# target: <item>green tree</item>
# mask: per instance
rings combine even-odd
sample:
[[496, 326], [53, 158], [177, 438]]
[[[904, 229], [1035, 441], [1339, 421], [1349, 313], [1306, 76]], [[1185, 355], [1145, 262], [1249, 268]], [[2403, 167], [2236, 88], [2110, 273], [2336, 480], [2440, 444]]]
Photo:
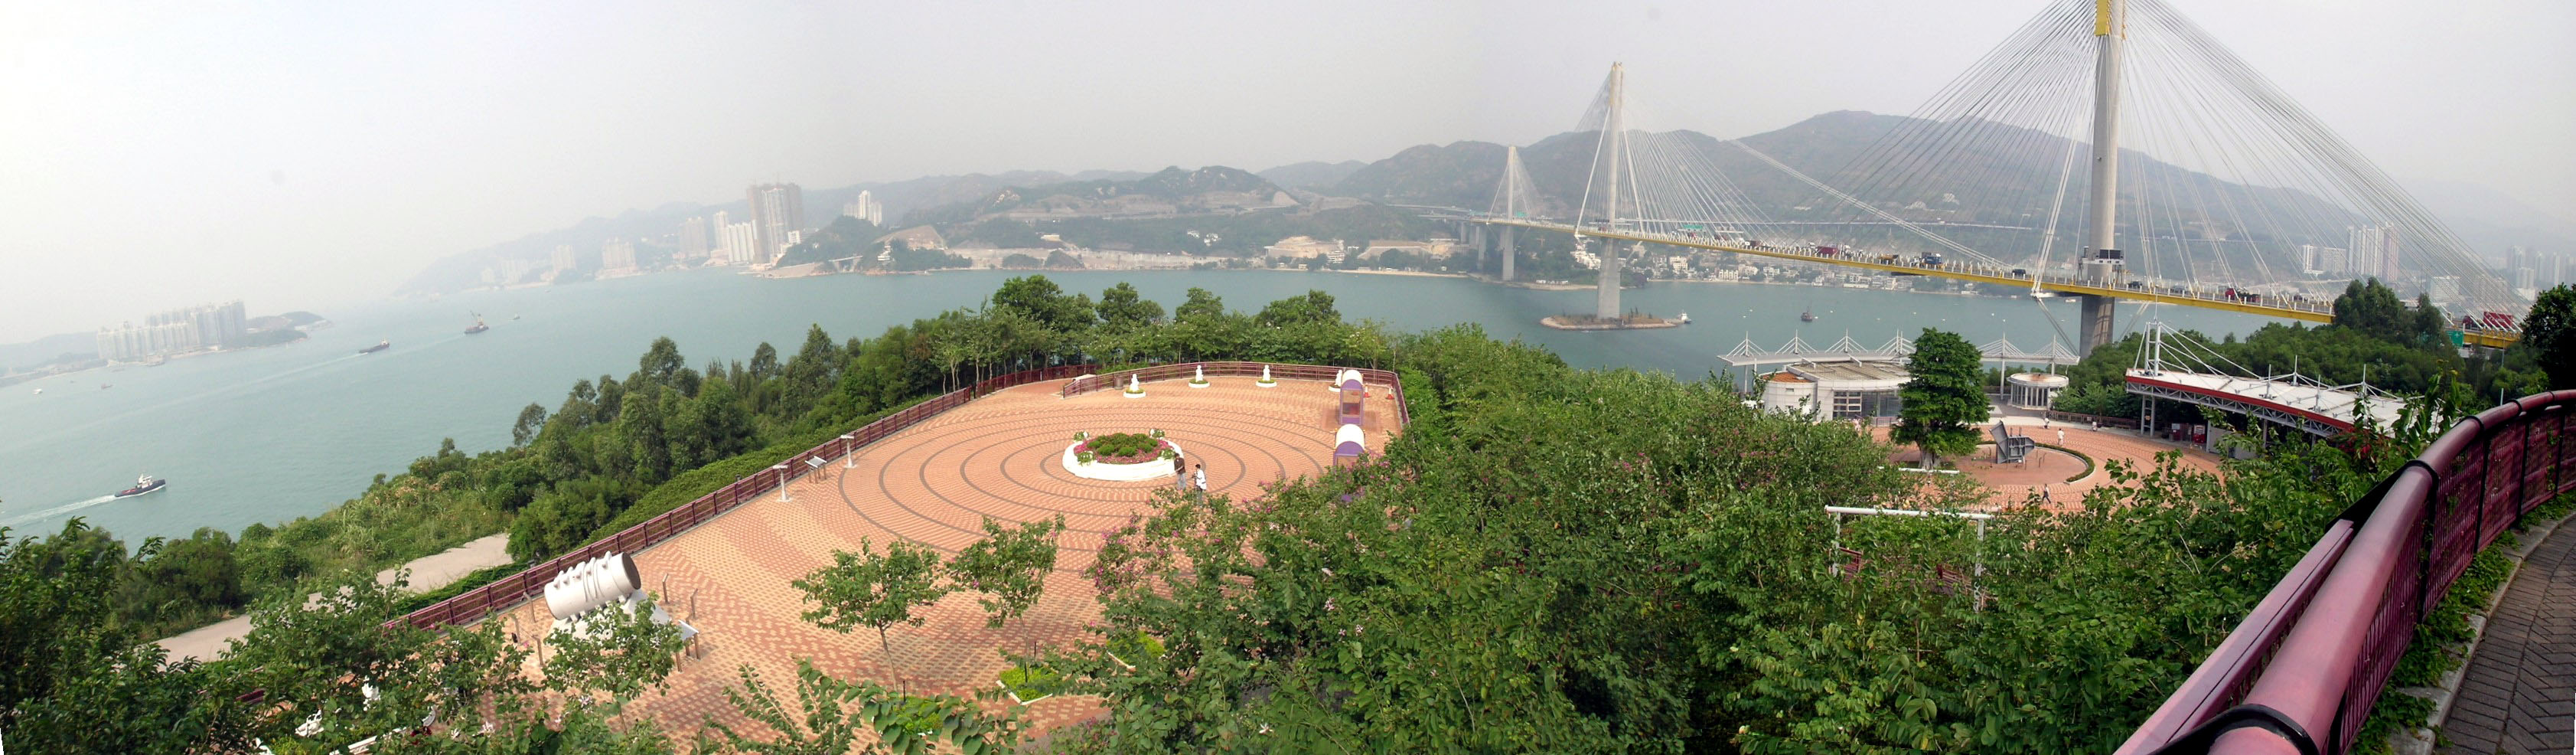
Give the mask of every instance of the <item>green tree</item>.
[[1220, 296], [1201, 288], [1193, 287], [1187, 291], [1185, 302], [1174, 309], [1174, 319], [1179, 320], [1196, 320], [1222, 317], [1226, 313]]
[[1093, 308], [1087, 296], [1065, 294], [1057, 284], [1042, 274], [1008, 279], [990, 299], [994, 308], [1015, 311], [1036, 320], [1050, 330], [1059, 333], [1075, 333], [1089, 328], [1094, 318]]
[[1008, 620], [1022, 616], [1042, 595], [1046, 576], [1054, 570], [1058, 549], [1055, 538], [1066, 527], [1061, 514], [1051, 521], [1032, 521], [1007, 529], [990, 517], [985, 517], [982, 525], [987, 537], [963, 549], [947, 564], [953, 585], [986, 595], [978, 600], [988, 614], [987, 627], [999, 628]]
[[2549, 387], [2556, 389], [2576, 388], [2576, 288], [2561, 284], [2541, 293], [2523, 321], [2523, 344], [2532, 350], [2540, 366], [2549, 377]]
[[519, 414], [512, 430], [512, 447], [523, 447], [536, 438], [546, 424], [547, 412], [541, 405], [531, 401]]
[[1097, 309], [1103, 328], [1111, 332], [1125, 333], [1149, 326], [1163, 318], [1164, 310], [1158, 303], [1144, 299], [1130, 283], [1123, 281], [1103, 291]]
[[1254, 318], [1257, 324], [1276, 327], [1280, 326], [1339, 323], [1341, 317], [1335, 307], [1334, 297], [1320, 290], [1311, 290], [1304, 295], [1291, 297], [1271, 302]]
[[867, 539], [862, 539], [860, 552], [835, 551], [833, 563], [790, 583], [805, 593], [805, 600], [819, 605], [802, 616], [820, 626], [846, 633], [859, 626], [871, 627], [880, 633], [881, 645], [891, 654], [887, 630], [897, 623], [921, 626], [928, 619], [919, 610], [934, 604], [949, 591], [940, 581], [940, 557], [928, 548], [900, 539], [890, 542], [883, 555], [876, 553]]
[[914, 754], [931, 752], [932, 741], [945, 741], [966, 755], [996, 755], [1018, 751], [1023, 729], [1015, 714], [989, 715], [973, 701], [949, 695], [921, 696], [901, 694], [871, 682], [839, 680], [816, 669], [808, 658], [799, 661], [797, 689], [800, 709], [793, 714], [755, 669], [745, 663], [737, 672], [742, 684], [726, 689], [728, 699], [743, 718], [768, 729], [769, 734], [747, 733], [723, 722], [709, 722], [725, 752], [770, 755]]
[[654, 602], [648, 595], [647, 599], [601, 607], [584, 617], [580, 626], [554, 631], [546, 643], [555, 651], [542, 664], [548, 687], [568, 694], [586, 696], [594, 693], [606, 696], [609, 711], [616, 711], [649, 688], [661, 689], [685, 643], [677, 624], [656, 620]]
[[1975, 346], [1953, 333], [1926, 328], [1915, 342], [1908, 364], [1909, 380], [1899, 388], [1900, 420], [1890, 435], [1895, 442], [1915, 444], [1923, 451], [1925, 468], [1934, 467], [1940, 456], [1965, 454], [1974, 450], [1979, 436], [1977, 426], [1989, 419], [1989, 406], [1980, 384], [1981, 356]]

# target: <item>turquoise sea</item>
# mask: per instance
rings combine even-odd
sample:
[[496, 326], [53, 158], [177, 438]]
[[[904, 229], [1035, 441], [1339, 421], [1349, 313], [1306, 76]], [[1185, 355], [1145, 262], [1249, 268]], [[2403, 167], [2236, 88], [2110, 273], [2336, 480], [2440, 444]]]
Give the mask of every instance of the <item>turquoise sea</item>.
[[[1014, 273], [998, 271], [768, 280], [705, 270], [546, 287], [478, 292], [323, 313], [334, 322], [297, 344], [61, 376], [0, 389], [0, 524], [20, 535], [50, 531], [78, 515], [127, 539], [184, 535], [204, 525], [228, 530], [319, 513], [362, 491], [376, 474], [393, 474], [449, 437], [469, 452], [504, 446], [518, 409], [533, 401], [552, 409], [577, 378], [627, 374], [653, 337], [670, 335], [694, 366], [714, 358], [745, 359], [761, 340], [792, 353], [812, 322], [841, 340], [979, 301]], [[1668, 316], [1686, 311], [1694, 324], [1672, 329], [1607, 333], [1556, 332], [1536, 324], [1546, 314], [1590, 309], [1593, 292], [1518, 289], [1447, 277], [1231, 271], [1136, 271], [1051, 273], [1066, 289], [1094, 293], [1125, 279], [1169, 310], [1193, 285], [1217, 292], [1231, 308], [1246, 310], [1312, 288], [1333, 293], [1345, 318], [1375, 320], [1405, 331], [1476, 322], [1493, 335], [1541, 343], [1577, 366], [1625, 366], [1697, 377], [1726, 369], [1719, 357], [1748, 336], [1767, 349], [1798, 335], [1820, 348], [1847, 334], [1867, 347], [1932, 326], [1953, 330], [1980, 344], [2002, 335], [2031, 350], [2046, 346], [2056, 332], [2035, 301], [1784, 285], [1660, 283], [1624, 293], [1628, 306]], [[2160, 306], [2153, 316], [2210, 333], [2250, 331], [2267, 319]], [[171, 479], [164, 491], [120, 501], [105, 498], [143, 473]], [[2056, 299], [2048, 306], [2071, 333], [2075, 303]], [[465, 336], [472, 311], [484, 314], [491, 331]], [[354, 352], [382, 339], [393, 347], [375, 355]], [[2124, 332], [2140, 320], [2135, 307], [2122, 308]], [[1810, 307], [1819, 321], [1801, 324], [1797, 313]]]

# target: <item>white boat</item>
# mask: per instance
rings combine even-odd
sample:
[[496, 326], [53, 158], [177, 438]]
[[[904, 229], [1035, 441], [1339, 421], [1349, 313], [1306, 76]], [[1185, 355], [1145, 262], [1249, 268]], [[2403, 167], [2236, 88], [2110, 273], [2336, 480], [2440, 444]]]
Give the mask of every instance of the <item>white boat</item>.
[[1691, 322], [1690, 316], [1685, 312], [1683, 313], [1678, 313], [1677, 322], [1681, 324], [1687, 324]]

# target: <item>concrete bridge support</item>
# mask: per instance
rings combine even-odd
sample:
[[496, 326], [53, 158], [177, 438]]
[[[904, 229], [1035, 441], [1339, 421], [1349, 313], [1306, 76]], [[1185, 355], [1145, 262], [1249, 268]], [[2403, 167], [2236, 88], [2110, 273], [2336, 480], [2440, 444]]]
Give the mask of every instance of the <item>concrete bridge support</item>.
[[1618, 239], [1601, 238], [1599, 281], [1596, 308], [1596, 315], [1605, 320], [1619, 318], [1623, 313], [1620, 300], [1620, 286], [1622, 281], [1621, 262], [1622, 262]]
[[1500, 279], [1504, 281], [1511, 281], [1514, 277], [1514, 261], [1515, 257], [1514, 238], [1514, 228], [1506, 226], [1499, 231], [1499, 251], [1501, 255], [1501, 270]]
[[1481, 273], [1483, 269], [1487, 258], [1488, 248], [1486, 228], [1482, 223], [1472, 226], [1468, 243], [1474, 248], [1476, 255], [1477, 271]]
[[2080, 311], [2078, 326], [2078, 356], [2089, 356], [2096, 348], [2113, 342], [2115, 333], [2114, 310], [2115, 298], [2103, 296], [2079, 295]]

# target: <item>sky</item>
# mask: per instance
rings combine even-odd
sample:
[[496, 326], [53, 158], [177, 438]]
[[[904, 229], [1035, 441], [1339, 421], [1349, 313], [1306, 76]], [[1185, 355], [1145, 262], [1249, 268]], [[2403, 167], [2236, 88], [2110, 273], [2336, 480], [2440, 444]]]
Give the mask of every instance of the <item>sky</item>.
[[[194, 302], [245, 299], [254, 314], [379, 300], [432, 259], [596, 217], [673, 201], [736, 201], [748, 183], [783, 179], [816, 188], [967, 172], [1226, 165], [1255, 170], [1303, 160], [1376, 160], [1408, 146], [1468, 139], [1523, 144], [1573, 127], [1613, 59], [1626, 62], [1632, 91], [1663, 124], [1730, 138], [1775, 129], [1830, 109], [1909, 113], [2048, 0], [1595, 2], [856, 2], [199, 2], [152, 4], [0, 0], [0, 344], [83, 330]], [[2568, 218], [2576, 213], [2576, 45], [2576, 4], [2557, 0], [2168, 0], [2400, 180], [2479, 184]]]

